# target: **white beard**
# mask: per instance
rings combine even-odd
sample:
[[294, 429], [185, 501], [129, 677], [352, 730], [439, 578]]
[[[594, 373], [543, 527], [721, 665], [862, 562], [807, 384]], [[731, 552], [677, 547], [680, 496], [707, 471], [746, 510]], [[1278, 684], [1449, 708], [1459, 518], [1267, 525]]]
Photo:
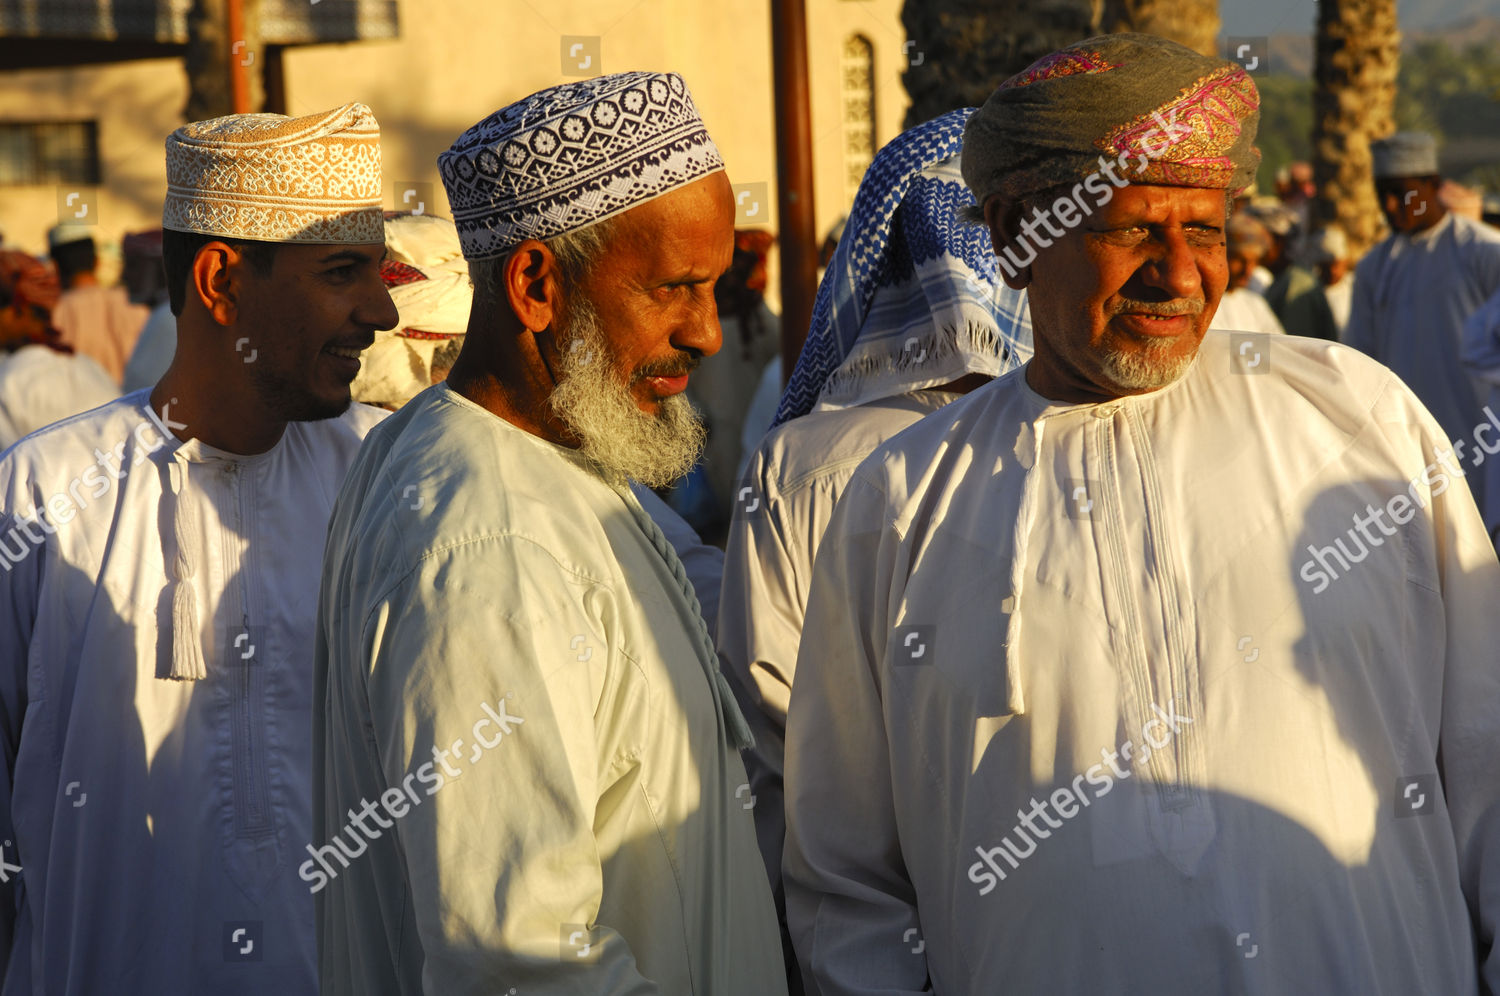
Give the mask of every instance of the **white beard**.
[[592, 305], [575, 294], [570, 304], [569, 322], [558, 338], [561, 350], [556, 385], [548, 401], [553, 411], [581, 441], [580, 452], [618, 484], [632, 479], [650, 488], [666, 487], [690, 471], [697, 461], [706, 441], [706, 430], [685, 395], [677, 395], [663, 399], [655, 416], [641, 410], [627, 387], [616, 379], [610, 347]]
[[1116, 386], [1132, 390], [1146, 390], [1164, 387], [1180, 378], [1194, 360], [1196, 351], [1180, 356], [1156, 355], [1166, 354], [1177, 344], [1173, 342], [1149, 343], [1144, 349], [1131, 351], [1109, 350], [1103, 354], [1102, 369]]

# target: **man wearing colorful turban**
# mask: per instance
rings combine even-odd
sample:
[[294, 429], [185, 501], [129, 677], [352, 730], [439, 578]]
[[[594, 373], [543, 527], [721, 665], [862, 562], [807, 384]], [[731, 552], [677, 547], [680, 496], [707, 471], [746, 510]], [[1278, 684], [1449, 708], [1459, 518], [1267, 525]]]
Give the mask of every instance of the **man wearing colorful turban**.
[[785, 883], [789, 926], [809, 993], [1469, 993], [1500, 987], [1494, 932], [1500, 905], [1500, 657], [1500, 569], [1463, 480], [1452, 476], [1443, 431], [1397, 377], [1353, 349], [1302, 337], [1208, 331], [1226, 282], [1226, 201], [1254, 172], [1257, 92], [1243, 69], [1157, 38], [1126, 34], [1090, 39], [1054, 53], [1000, 86], [967, 125], [963, 163], [1008, 284], [1027, 289], [1036, 351], [1030, 362], [934, 413], [877, 449], [855, 472], [824, 536], [812, 583], [787, 723]]

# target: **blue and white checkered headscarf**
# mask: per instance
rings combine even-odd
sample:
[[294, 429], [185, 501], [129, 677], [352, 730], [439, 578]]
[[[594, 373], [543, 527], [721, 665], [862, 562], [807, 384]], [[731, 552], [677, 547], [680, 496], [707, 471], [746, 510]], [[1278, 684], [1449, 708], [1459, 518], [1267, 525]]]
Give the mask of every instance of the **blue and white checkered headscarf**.
[[959, 211], [976, 202], [961, 177], [959, 155], [964, 125], [975, 110], [965, 107], [902, 133], [877, 153], [858, 190], [845, 230], [818, 289], [809, 334], [779, 406], [775, 426], [814, 410], [842, 409], [953, 381], [970, 372], [997, 376], [1029, 360], [1033, 347], [1026, 293], [1007, 288], [1000, 278], [986, 226], [965, 222]]

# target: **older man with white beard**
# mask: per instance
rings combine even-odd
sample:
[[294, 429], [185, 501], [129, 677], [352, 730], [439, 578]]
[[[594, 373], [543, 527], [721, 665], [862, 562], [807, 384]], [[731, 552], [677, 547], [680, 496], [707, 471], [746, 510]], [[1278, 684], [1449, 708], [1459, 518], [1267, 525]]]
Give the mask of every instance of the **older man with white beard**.
[[[1149, 165], [1007, 281], [1028, 291], [1035, 357], [896, 435], [857, 468], [834, 513], [817, 558], [788, 713], [784, 872], [788, 922], [809, 992], [827, 996], [876, 993], [1473, 994], [1500, 989], [1500, 785], [1493, 768], [1500, 741], [1500, 567], [1438, 424], [1393, 373], [1352, 349], [1309, 338], [1208, 331], [1227, 280], [1225, 199], [1254, 176], [1258, 94], [1243, 68], [1147, 35], [1117, 34], [1069, 45], [1001, 85], [965, 127], [963, 169], [997, 250], [1012, 250], [1039, 206], [1099, 168], [1100, 155], [1145, 153]], [[1140, 143], [1156, 117], [1186, 124], [1189, 134], [1155, 156]]]
[[665, 485], [696, 460], [704, 435], [682, 394], [691, 370], [722, 342], [712, 288], [732, 260], [733, 202], [722, 162], [679, 76], [638, 71], [547, 89], [499, 111], [467, 132], [438, 160], [476, 288], [466, 344], [448, 379], [410, 400], [361, 451], [337, 503], [325, 560], [317, 666], [316, 751], [318, 825], [301, 872], [317, 895], [322, 993], [784, 994], [776, 919], [757, 853], [741, 749], [750, 736], [722, 677], [691, 586], [672, 548], [629, 490], [629, 480]]

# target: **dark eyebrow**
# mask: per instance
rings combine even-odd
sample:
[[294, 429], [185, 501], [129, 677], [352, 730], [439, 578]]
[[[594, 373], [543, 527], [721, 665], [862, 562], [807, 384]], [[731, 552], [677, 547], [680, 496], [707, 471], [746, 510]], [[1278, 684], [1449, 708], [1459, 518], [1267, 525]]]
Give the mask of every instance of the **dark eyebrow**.
[[318, 261], [320, 265], [337, 262], [356, 263], [366, 263], [378, 260], [369, 252], [352, 249], [346, 249], [329, 254]]

